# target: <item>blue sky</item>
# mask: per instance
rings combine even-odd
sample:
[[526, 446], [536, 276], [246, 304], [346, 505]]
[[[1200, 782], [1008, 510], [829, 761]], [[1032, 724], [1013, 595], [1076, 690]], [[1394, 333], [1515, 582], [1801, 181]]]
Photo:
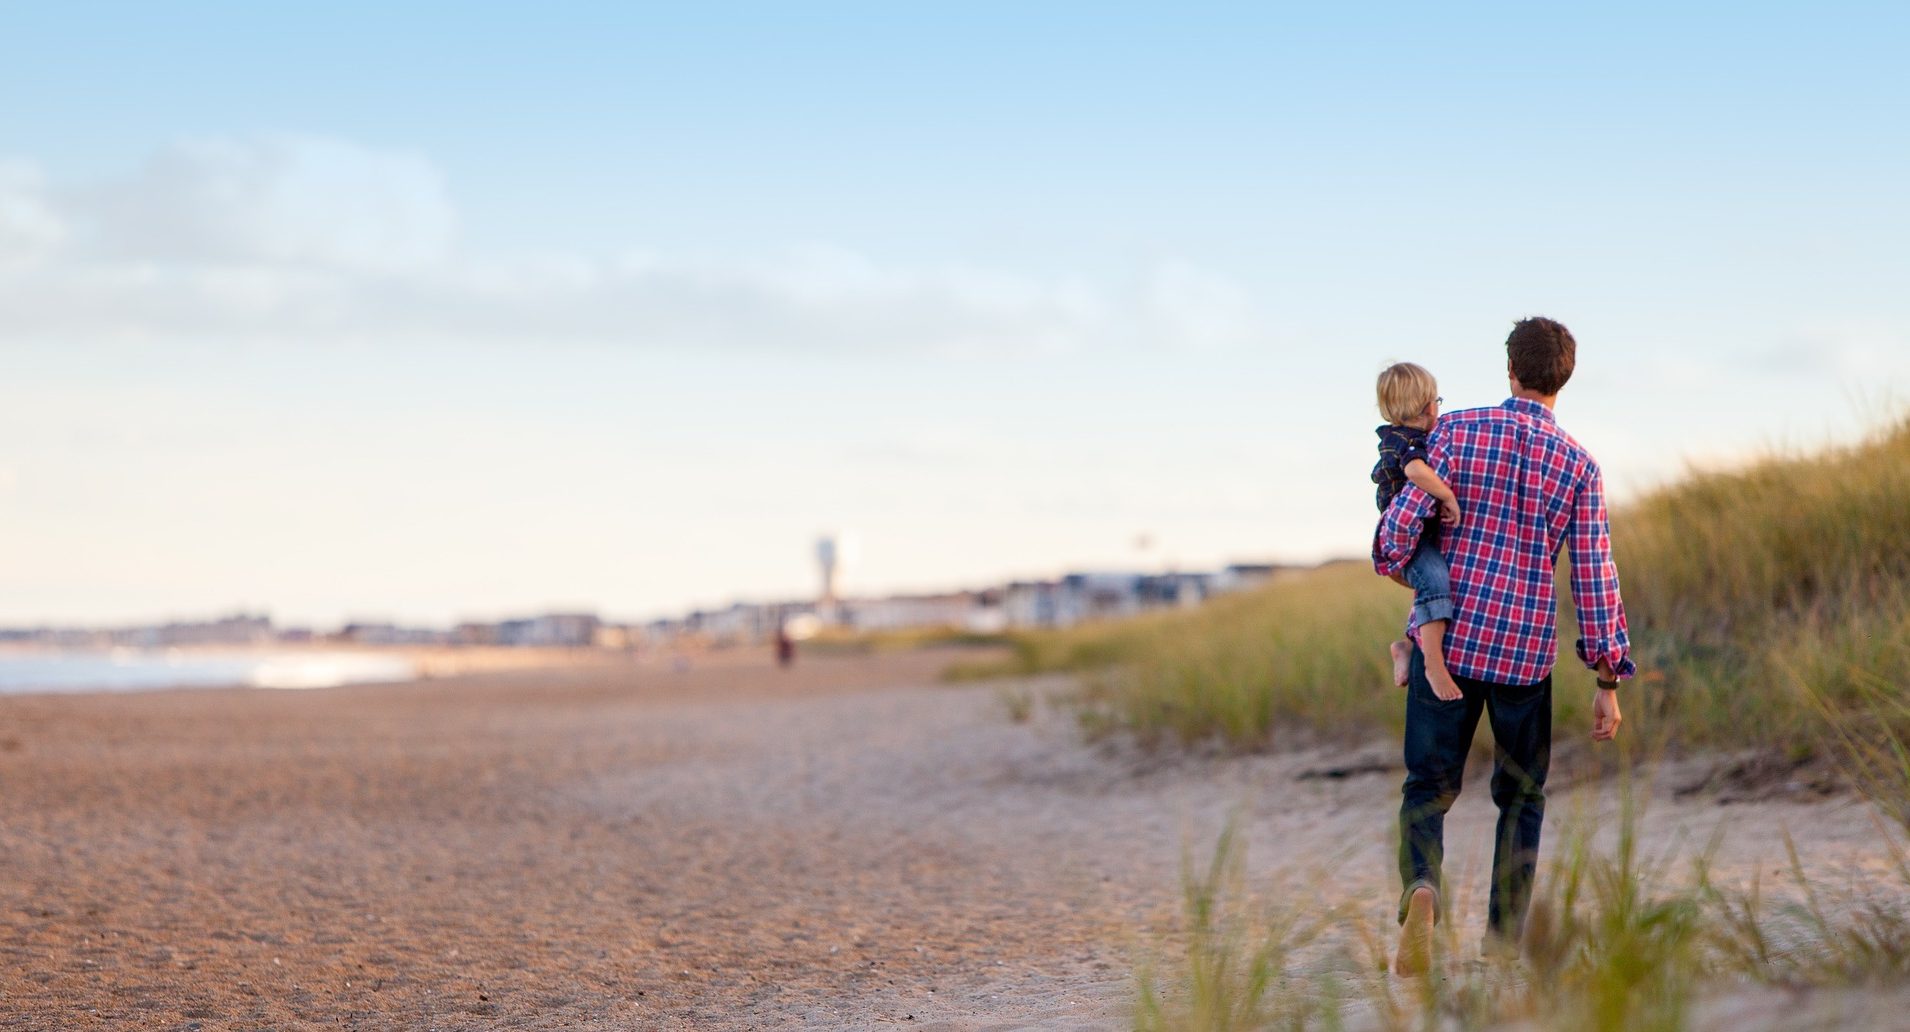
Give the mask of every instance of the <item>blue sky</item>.
[[1531, 8], [1023, 5], [555, 5], [536, 8], [65, 4], [10, 9], [0, 59], [0, 117], [0, 483], [1, 620], [120, 620], [260, 606], [299, 621], [371, 616], [437, 621], [565, 604], [631, 617], [810, 590], [809, 543], [819, 530], [851, 529], [863, 542], [849, 584], [864, 591], [944, 587], [1069, 568], [1357, 555], [1370, 532], [1371, 376], [1395, 358], [1432, 367], [1450, 405], [1491, 404], [1504, 395], [1500, 342], [1512, 318], [1543, 311], [1572, 325], [1583, 349], [1560, 419], [1599, 454], [1620, 498], [1700, 464], [1852, 436], [1910, 387], [1909, 77], [1900, 58], [1910, 15], [1896, 5]]

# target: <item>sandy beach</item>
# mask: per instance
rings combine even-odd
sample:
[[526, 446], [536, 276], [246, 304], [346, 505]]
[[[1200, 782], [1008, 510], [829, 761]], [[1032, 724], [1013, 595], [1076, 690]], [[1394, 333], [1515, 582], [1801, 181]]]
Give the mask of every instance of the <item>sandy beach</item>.
[[[684, 670], [667, 663], [476, 673], [409, 684], [289, 692], [226, 690], [0, 698], [0, 1028], [712, 1029], [725, 1028], [1117, 1029], [1127, 1026], [1135, 963], [1174, 929], [1184, 855], [1203, 860], [1230, 816], [1243, 829], [1256, 888], [1368, 905], [1362, 929], [1385, 932], [1394, 895], [1390, 829], [1399, 786], [1395, 747], [1311, 748], [1253, 757], [1160, 760], [1084, 745], [1066, 713], [1044, 704], [1028, 724], [1010, 722], [994, 687], [937, 684], [951, 653], [930, 650], [868, 657], [807, 656], [789, 672], [752, 653], [701, 657]], [[1725, 805], [1714, 791], [1678, 797], [1669, 784], [1690, 771], [1663, 777], [1645, 824], [1648, 852], [1689, 853], [1726, 828], [1716, 867], [1723, 881], [1781, 883], [1785, 829], [1796, 835], [1817, 887], [1853, 898], [1892, 887], [1872, 812], [1852, 797], [1795, 793]], [[1479, 924], [1493, 811], [1477, 779], [1449, 820], [1449, 866], [1465, 921]], [[1359, 980], [1381, 978], [1355, 933], [1316, 946], [1305, 963]], [[1556, 791], [1549, 821], [1559, 825], [1615, 805], [1609, 784]], [[1787, 998], [1755, 1007], [1766, 1028], [1806, 1021]], [[1053, 680], [1030, 683], [1037, 695], [1067, 687]]]

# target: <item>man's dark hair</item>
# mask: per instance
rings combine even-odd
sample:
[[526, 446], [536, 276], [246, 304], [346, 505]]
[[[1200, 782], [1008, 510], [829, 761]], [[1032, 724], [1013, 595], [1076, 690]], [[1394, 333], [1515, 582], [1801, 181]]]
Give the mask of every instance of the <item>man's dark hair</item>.
[[1522, 386], [1543, 395], [1556, 395], [1571, 377], [1575, 367], [1576, 342], [1569, 330], [1556, 320], [1543, 317], [1529, 317], [1516, 323], [1507, 339], [1506, 344], [1511, 373]]

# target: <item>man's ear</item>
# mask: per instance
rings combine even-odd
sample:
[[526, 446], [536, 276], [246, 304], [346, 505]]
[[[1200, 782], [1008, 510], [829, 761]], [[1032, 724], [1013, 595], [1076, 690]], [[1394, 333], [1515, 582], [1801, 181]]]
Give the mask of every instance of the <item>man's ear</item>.
[[1524, 388], [1513, 370], [1512, 363], [1508, 360], [1506, 369], [1509, 381], [1513, 391], [1515, 393]]

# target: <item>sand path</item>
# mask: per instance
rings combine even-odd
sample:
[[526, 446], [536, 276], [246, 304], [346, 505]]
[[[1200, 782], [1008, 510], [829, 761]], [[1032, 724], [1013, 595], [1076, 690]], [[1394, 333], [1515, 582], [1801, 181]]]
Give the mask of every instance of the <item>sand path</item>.
[[[774, 671], [755, 656], [705, 660], [686, 672], [651, 664], [473, 675], [413, 685], [288, 693], [221, 691], [0, 699], [0, 1028], [701, 1028], [1115, 1029], [1125, 1027], [1136, 958], [1175, 922], [1183, 852], [1204, 858], [1229, 815], [1240, 820], [1256, 885], [1320, 900], [1370, 901], [1368, 927], [1382, 929], [1393, 896], [1389, 835], [1398, 782], [1387, 746], [1149, 764], [1082, 745], [1066, 715], [1044, 706], [1027, 725], [1009, 722], [993, 688], [935, 685], [948, 654], [925, 652], [870, 658], [807, 657], [795, 672]], [[1649, 850], [1687, 849], [1729, 826], [1718, 868], [1727, 879], [1770, 878], [1782, 861], [1781, 829], [1797, 829], [1814, 881], [1840, 893], [1888, 883], [1870, 811], [1848, 798], [1735, 806], [1658, 798], [1646, 823]], [[1482, 897], [1493, 810], [1480, 782], [1462, 798], [1449, 823], [1450, 869], [1465, 908]], [[1307, 964], [1375, 979], [1355, 935], [1315, 949]], [[1611, 804], [1609, 788], [1556, 794], [1553, 820]], [[1372, 765], [1377, 773], [1307, 776]]]

